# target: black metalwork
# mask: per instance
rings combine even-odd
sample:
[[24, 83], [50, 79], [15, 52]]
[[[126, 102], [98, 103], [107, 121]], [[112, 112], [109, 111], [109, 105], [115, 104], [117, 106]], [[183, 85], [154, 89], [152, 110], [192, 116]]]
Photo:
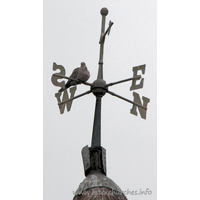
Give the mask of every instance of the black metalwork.
[[[100, 12], [102, 16], [101, 33], [99, 42], [100, 46], [99, 61], [99, 66], [98, 70], [97, 79], [92, 83], [84, 82], [80, 83], [75, 79], [65, 76], [65, 68], [61, 65], [53, 64], [53, 70], [59, 69], [61, 73], [56, 73], [52, 75], [52, 82], [55, 86], [59, 86], [64, 89], [64, 81], [58, 83], [57, 79], [67, 79], [75, 81], [79, 84], [83, 84], [87, 86], [90, 86], [90, 90], [76, 96], [74, 96], [77, 87], [70, 88], [71, 97], [69, 99], [67, 91], [68, 90], [64, 90], [63, 97], [63, 101], [60, 100], [61, 92], [56, 93], [55, 95], [57, 99], [59, 108], [62, 115], [64, 112], [65, 105], [67, 105], [67, 111], [70, 111], [72, 103], [72, 101], [88, 94], [92, 93], [96, 98], [96, 103], [94, 117], [92, 137], [91, 143], [91, 147], [86, 146], [82, 149], [82, 153], [85, 176], [91, 175], [95, 171], [101, 172], [104, 175], [106, 175], [106, 151], [101, 145], [101, 101], [103, 96], [107, 93], [132, 104], [134, 106], [130, 111], [131, 114], [137, 115], [136, 107], [138, 109], [142, 118], [146, 120], [146, 115], [147, 105], [150, 100], [146, 97], [142, 97], [143, 103], [142, 105], [139, 95], [133, 91], [134, 101], [129, 100], [107, 89], [111, 86], [129, 81], [132, 81], [132, 85], [129, 90], [139, 89], [143, 87], [144, 79], [142, 76], [137, 74], [139, 70], [144, 74], [146, 65], [141, 65], [133, 68], [133, 77], [126, 79], [110, 83], [107, 84], [105, 80], [103, 80], [103, 60], [104, 46], [106, 35], [109, 35], [111, 28], [114, 23], [110, 21], [107, 29], [105, 32], [105, 27], [106, 17], [108, 13], [108, 8], [102, 8]], [[111, 185], [110, 188], [114, 190], [119, 191], [120, 189], [116, 186], [112, 186], [109, 179], [107, 180], [106, 184]], [[78, 190], [78, 194], [84, 190], [83, 185], [85, 188], [84, 183]], [[135, 81], [139, 81], [140, 80], [139, 84]], [[91, 179], [86, 179], [86, 182]]]
[[[133, 89], [137, 89], [143, 87], [143, 81], [144, 79], [140, 76], [142, 75], [137, 75], [137, 70], [142, 70], [143, 75], [145, 70], [145, 65], [142, 65], [138, 67], [134, 67], [133, 70], [135, 76], [131, 78], [130, 78], [115, 82], [106, 84], [105, 80], [103, 80], [103, 59], [104, 47], [105, 39], [107, 34], [109, 35], [111, 28], [114, 23], [110, 21], [107, 29], [105, 32], [105, 27], [106, 17], [108, 13], [108, 9], [106, 8], [102, 8], [100, 12], [102, 16], [101, 33], [99, 42], [100, 46], [99, 61], [99, 66], [98, 70], [97, 79], [92, 83], [85, 82], [81, 84], [83, 84], [89, 86], [90, 86], [90, 90], [87, 91], [79, 95], [75, 96], [72, 97], [72, 98], [61, 101], [59, 99], [58, 105], [60, 106], [69, 102], [75, 99], [79, 98], [88, 94], [93, 93], [96, 97], [96, 103], [94, 116], [93, 131], [92, 136], [91, 147], [101, 147], [101, 100], [103, 96], [107, 93], [111, 95], [121, 99], [134, 105], [135, 106], [140, 107], [140, 109], [144, 109], [145, 113], [147, 109], [148, 108], [137, 102], [129, 100], [109, 90], [108, 91], [108, 87], [125, 82], [130, 81], [132, 81], [132, 85], [131, 88]], [[54, 69], [59, 69], [61, 70], [60, 74], [57, 73], [53, 74], [52, 79], [53, 84], [57, 86], [60, 83], [56, 83], [56, 79], [61, 78], [73, 80], [78, 81], [74, 79], [66, 76], [65, 75], [65, 71], [61, 65], [56, 65], [54, 62]], [[137, 80], [141, 80], [142, 84], [138, 85], [135, 85]], [[131, 113], [136, 115], [133, 111]], [[57, 92], [56, 96], [59, 96]], [[54, 78], [54, 77], [58, 77], [59, 78]]]

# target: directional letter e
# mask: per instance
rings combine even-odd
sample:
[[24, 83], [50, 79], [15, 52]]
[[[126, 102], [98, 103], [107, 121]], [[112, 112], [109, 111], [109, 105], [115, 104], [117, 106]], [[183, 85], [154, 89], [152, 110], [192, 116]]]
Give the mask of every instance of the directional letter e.
[[[130, 91], [133, 90], [143, 88], [144, 78], [142, 78], [139, 84], [136, 85], [136, 80], [135, 78], [132, 82], [132, 86], [130, 87]], [[141, 70], [143, 75], [145, 72], [145, 66], [147, 65], [139, 65], [141, 66], [133, 67], [133, 77], [137, 76], [138, 74], [136, 73], [140, 70]]]

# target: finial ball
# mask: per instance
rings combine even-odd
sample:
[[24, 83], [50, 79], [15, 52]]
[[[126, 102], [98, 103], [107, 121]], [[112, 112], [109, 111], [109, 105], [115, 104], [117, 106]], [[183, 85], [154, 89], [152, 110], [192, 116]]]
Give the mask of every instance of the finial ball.
[[100, 12], [102, 14], [100, 15], [105, 15], [105, 17], [108, 13], [108, 9], [104, 7], [105, 8], [102, 8]]

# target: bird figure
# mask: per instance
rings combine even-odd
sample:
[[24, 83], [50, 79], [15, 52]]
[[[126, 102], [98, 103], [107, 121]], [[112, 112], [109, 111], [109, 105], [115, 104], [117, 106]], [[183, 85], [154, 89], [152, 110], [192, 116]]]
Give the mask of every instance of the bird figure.
[[[59, 93], [64, 91], [66, 89], [74, 85], [80, 84], [87, 81], [89, 79], [90, 75], [90, 73], [87, 68], [85, 63], [83, 62], [81, 62], [81, 66], [79, 68], [75, 68], [69, 78], [75, 79], [75, 80], [71, 80], [69, 79], [65, 85], [65, 88], [62, 88], [58, 91]], [[76, 79], [78, 81], [75, 81]]]

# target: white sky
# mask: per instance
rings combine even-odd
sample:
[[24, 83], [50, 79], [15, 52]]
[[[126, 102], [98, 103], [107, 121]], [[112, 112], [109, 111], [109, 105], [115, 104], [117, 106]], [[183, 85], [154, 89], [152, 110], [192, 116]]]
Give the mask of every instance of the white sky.
[[[63, 65], [69, 72], [84, 59], [91, 72], [91, 82], [96, 78], [99, 47], [98, 42], [99, 38], [101, 17], [98, 10], [105, 5], [110, 11], [106, 21], [111, 20], [115, 23], [112, 28], [110, 36], [106, 38], [104, 62], [104, 77], [107, 82], [125, 78], [132, 75], [132, 66], [143, 63], [147, 63], [144, 88], [138, 93], [151, 99], [148, 108], [147, 121], [129, 114], [130, 104], [107, 95], [103, 98], [102, 125], [102, 145], [107, 151], [107, 158], [108, 176], [116, 182], [122, 189], [127, 188], [127, 182], [124, 177], [129, 172], [127, 180], [139, 184], [138, 188], [133, 184], [128, 188], [138, 189], [148, 186], [154, 193], [153, 182], [145, 182], [145, 175], [155, 177], [153, 173], [147, 174], [150, 168], [143, 165], [150, 159], [148, 155], [154, 155], [153, 151], [155, 140], [144, 147], [148, 135], [146, 130], [155, 118], [156, 97], [152, 90], [154, 82], [149, 79], [153, 77], [152, 65], [149, 58], [149, 49], [144, 49], [143, 41], [151, 37], [152, 32], [139, 34], [139, 31], [147, 29], [146, 17], [139, 13], [139, 5], [133, 8], [139, 16], [130, 19], [123, 15], [119, 16], [114, 7], [121, 8], [120, 13], [125, 9], [125, 1], [118, 1], [102, 4], [95, 2], [95, 5], [89, 4], [96, 7], [91, 12], [92, 18], [88, 17], [88, 9], [84, 18], [81, 14], [80, 21], [85, 20], [86, 25], [79, 30], [82, 24], [71, 23], [80, 17], [76, 13], [77, 4], [71, 11], [75, 14], [61, 13], [63, 18], [59, 15], [59, 10], [70, 9], [61, 6], [61, 1], [48, 6], [58, 11], [50, 13], [53, 26], [48, 26], [44, 19], [44, 28], [49, 29], [49, 36], [42, 38], [43, 31], [43, 9], [41, 0], [29, 1], [18, 0], [3, 1], [0, 6], [1, 28], [1, 64], [2, 68], [1, 85], [1, 125], [0, 154], [1, 158], [0, 173], [0, 184], [1, 188], [0, 199], [41, 200], [43, 196], [43, 124], [44, 126], [44, 156], [44, 167], [49, 170], [44, 173], [50, 182], [44, 188], [51, 187], [55, 199], [64, 199], [60, 196], [72, 198], [71, 190], [75, 190], [84, 178], [83, 174], [82, 159], [80, 153], [82, 147], [90, 143], [95, 98], [91, 95], [75, 101], [70, 112], [60, 116], [54, 95], [56, 87], [51, 84], [50, 79], [52, 72], [52, 61]], [[200, 17], [198, 1], [158, 1], [158, 48], [157, 52], [158, 74], [158, 104], [158, 199], [199, 199], [199, 181], [200, 177], [199, 170], [199, 111], [198, 102], [199, 80], [199, 62], [200, 30], [198, 25]], [[83, 121], [79, 122], [83, 127], [83, 122], [87, 124], [85, 131], [80, 133], [73, 125], [68, 123], [72, 119], [79, 120], [76, 114], [81, 108], [89, 117]], [[128, 98], [132, 99], [128, 83], [115, 86], [115, 91]], [[112, 76], [109, 72], [114, 67], [128, 67]], [[77, 38], [81, 35], [86, 36], [75, 43], [66, 36]], [[44, 64], [43, 61], [43, 41], [44, 47], [49, 46], [50, 56], [44, 50]], [[145, 10], [153, 11], [148, 8], [150, 1], [146, 0], [144, 4]], [[77, 175], [68, 174], [77, 165]], [[65, 22], [67, 26], [55, 25], [56, 17], [58, 22]], [[109, 115], [117, 122], [115, 126], [110, 126], [111, 122]], [[123, 28], [129, 20], [134, 27], [126, 26], [127, 31]], [[139, 177], [138, 173], [143, 173], [139, 181], [129, 177]], [[81, 103], [85, 105], [89, 104], [90, 109], [80, 107]], [[125, 53], [122, 59], [118, 45]], [[88, 20], [93, 20], [92, 27], [88, 26]], [[135, 50], [135, 44], [142, 44], [139, 49]], [[85, 90], [86, 86], [80, 86], [78, 91]], [[138, 171], [127, 171], [134, 166]], [[52, 129], [46, 129], [48, 120]], [[141, 34], [148, 34], [147, 38], [142, 38]], [[125, 36], [119, 39], [118, 34], [122, 35], [122, 31]], [[87, 51], [81, 51], [84, 46], [87, 46]], [[66, 159], [75, 156], [69, 163]], [[73, 28], [68, 31], [67, 23]], [[83, 1], [71, 1], [71, 3], [79, 3]], [[72, 145], [78, 137], [77, 145]], [[134, 154], [128, 153], [127, 149], [131, 150]], [[144, 23], [140, 24], [141, 15]], [[51, 38], [53, 39], [48, 43], [44, 43]], [[69, 181], [76, 176], [77, 180]], [[80, 6], [79, 12], [85, 8]], [[45, 111], [43, 122], [43, 106]], [[153, 132], [152, 136], [156, 133], [148, 129], [148, 132]], [[130, 194], [127, 199], [134, 198]], [[112, 137], [112, 142], [106, 139]], [[43, 78], [42, 68], [45, 69]], [[147, 147], [152, 151], [146, 152]], [[93, 40], [88, 43], [87, 38]], [[138, 156], [146, 154], [144, 158]], [[51, 163], [47, 166], [51, 160], [56, 162]], [[145, 196], [136, 196], [141, 199]], [[124, 9], [117, 6], [121, 4]], [[57, 129], [57, 134], [52, 130]], [[120, 144], [125, 144], [122, 149]], [[141, 5], [142, 1], [136, 1]], [[41, 100], [44, 99], [44, 107]], [[126, 119], [125, 123], [120, 119]], [[117, 151], [115, 156], [113, 150]], [[121, 17], [126, 17], [124, 21]], [[70, 137], [72, 132], [74, 137]], [[143, 172], [140, 171], [142, 165]]]
[[[108, 94], [105, 95], [102, 100], [102, 146], [107, 150], [107, 176], [117, 183], [122, 190], [138, 191], [145, 191], [148, 187], [153, 193], [147, 197], [150, 200], [156, 199], [156, 74], [156, 2], [143, 0], [141, 1], [105, 1], [101, 2], [81, 1], [61, 1], [49, 0], [44, 2], [44, 121], [44, 199], [49, 200], [73, 198], [73, 193], [84, 179], [84, 174], [81, 153], [81, 149], [86, 145], [91, 145], [91, 139], [94, 115], [95, 97], [91, 94], [83, 97], [74, 101], [70, 112], [60, 115], [56, 99], [53, 95], [60, 89], [54, 86], [50, 81], [52, 74], [56, 72], [52, 70], [53, 62], [63, 65], [66, 70], [66, 75], [70, 75], [73, 69], [79, 66], [80, 62], [84, 61], [89, 69], [91, 76], [88, 82], [93, 82], [97, 76], [99, 56], [99, 41], [101, 26], [101, 18], [100, 11], [102, 7], [107, 7], [109, 11], [106, 21], [106, 29], [110, 20], [114, 22], [110, 35], [106, 39], [104, 49], [104, 79], [107, 83], [129, 78], [133, 76], [132, 67], [144, 64], [146, 64], [146, 71], [144, 77], [144, 88], [139, 90], [134, 90], [142, 96], [150, 98], [150, 102], [148, 105], [147, 120], [142, 119], [139, 114], [137, 117], [129, 113], [132, 105]], [[122, 84], [110, 87], [110, 90], [133, 101], [132, 91], [129, 91], [132, 82], [127, 82]], [[89, 89], [89, 86], [82, 85], [78, 87], [76, 94], [79, 94]], [[147, 195], [142, 195], [136, 198], [142, 199], [146, 199]], [[134, 199], [135, 197], [129, 194], [127, 199]]]

